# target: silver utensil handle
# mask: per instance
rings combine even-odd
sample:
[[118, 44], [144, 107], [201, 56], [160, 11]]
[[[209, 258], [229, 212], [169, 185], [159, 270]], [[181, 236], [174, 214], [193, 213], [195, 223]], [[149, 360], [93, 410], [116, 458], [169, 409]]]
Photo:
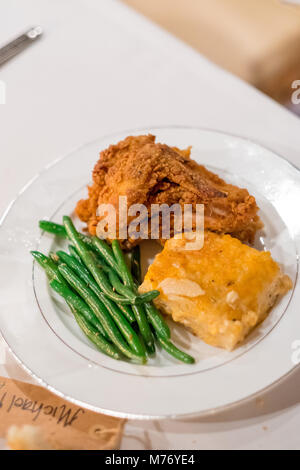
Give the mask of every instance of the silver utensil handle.
[[0, 49], [0, 65], [1, 65], [10, 59], [23, 50], [41, 36], [42, 32], [42, 27], [38, 26], [33, 28], [32, 28], [1, 48]]

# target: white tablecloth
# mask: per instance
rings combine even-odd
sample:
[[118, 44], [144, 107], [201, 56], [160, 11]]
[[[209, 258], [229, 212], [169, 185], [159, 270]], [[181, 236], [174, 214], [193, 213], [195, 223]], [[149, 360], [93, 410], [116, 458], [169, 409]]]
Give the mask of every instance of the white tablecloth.
[[[28, 26], [41, 24], [46, 32], [41, 40], [0, 69], [0, 79], [6, 83], [6, 104], [0, 105], [0, 214], [19, 191], [39, 170], [50, 162], [89, 141], [111, 132], [150, 125], [175, 124], [209, 127], [248, 137], [262, 143], [283, 155], [296, 165], [300, 166], [300, 123], [299, 119], [259, 92], [212, 64], [197, 53], [115, 0], [1, 0], [0, 44]], [[282, 384], [274, 388], [262, 398], [213, 417], [186, 421], [133, 422], [127, 423], [122, 449], [199, 449], [282, 448], [299, 449], [300, 406], [299, 402], [300, 370]], [[27, 380], [31, 380], [8, 354], [4, 362], [4, 353], [0, 351], [0, 374]]]

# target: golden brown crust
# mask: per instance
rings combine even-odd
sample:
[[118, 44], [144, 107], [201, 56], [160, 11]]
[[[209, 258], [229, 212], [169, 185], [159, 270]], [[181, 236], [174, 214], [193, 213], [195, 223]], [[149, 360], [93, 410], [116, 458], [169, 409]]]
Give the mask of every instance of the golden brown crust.
[[[190, 148], [183, 150], [155, 142], [155, 137], [151, 135], [131, 136], [101, 152], [99, 160], [95, 166], [93, 173], [93, 185], [88, 188], [89, 199], [79, 201], [76, 212], [80, 219], [87, 223], [89, 232], [95, 234], [99, 219], [96, 215], [98, 204], [105, 203], [113, 204], [118, 212], [119, 196], [127, 196], [128, 206], [135, 204], [143, 204], [148, 208], [152, 204], [160, 204], [165, 203], [170, 206], [176, 203], [181, 205], [188, 204], [194, 205], [203, 203], [205, 207], [205, 228], [222, 233], [229, 233], [243, 241], [252, 242], [256, 231], [262, 224], [257, 214], [258, 208], [254, 197], [250, 195], [247, 190], [228, 184], [216, 175], [194, 161], [190, 159]], [[123, 246], [129, 247], [137, 242], [133, 240], [124, 240]]]

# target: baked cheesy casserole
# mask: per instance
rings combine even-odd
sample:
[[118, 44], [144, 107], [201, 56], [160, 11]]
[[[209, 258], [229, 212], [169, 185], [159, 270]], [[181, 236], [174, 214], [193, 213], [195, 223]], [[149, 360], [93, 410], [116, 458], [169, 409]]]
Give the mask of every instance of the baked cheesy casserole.
[[157, 288], [160, 292], [160, 296], [154, 301], [157, 307], [166, 314], [171, 315], [174, 321], [183, 324], [192, 332], [210, 345], [231, 350], [246, 337], [255, 326], [264, 320], [277, 300], [292, 288], [292, 281], [288, 276], [282, 273], [280, 267], [272, 258], [270, 252], [261, 252], [244, 244], [229, 235], [219, 235], [212, 232], [205, 232], [204, 247], [200, 250], [185, 250], [187, 242], [183, 239], [171, 239], [167, 241], [162, 252], [156, 256], [154, 263], [150, 266], [143, 283], [140, 288], [140, 292], [146, 292]]

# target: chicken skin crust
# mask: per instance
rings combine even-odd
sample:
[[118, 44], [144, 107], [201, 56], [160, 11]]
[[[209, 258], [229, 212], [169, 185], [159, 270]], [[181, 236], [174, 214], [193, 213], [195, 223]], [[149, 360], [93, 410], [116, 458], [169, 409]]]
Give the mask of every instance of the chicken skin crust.
[[[205, 229], [220, 233], [228, 233], [244, 242], [252, 243], [256, 232], [263, 225], [257, 213], [258, 207], [254, 197], [250, 195], [247, 190], [228, 184], [216, 175], [194, 161], [190, 157], [190, 148], [183, 150], [155, 142], [155, 135], [143, 135], [139, 136], [131, 136], [101, 152], [99, 160], [93, 169], [93, 184], [88, 187], [88, 199], [79, 201], [76, 208], [76, 212], [80, 219], [87, 223], [87, 228], [91, 235], [95, 235], [97, 226], [100, 219], [97, 215], [97, 209], [100, 204], [111, 204], [115, 207], [117, 215], [117, 237], [119, 232], [118, 222], [119, 206], [119, 196], [127, 196], [128, 209], [132, 204], [142, 204], [146, 206], [150, 218], [152, 204], [165, 204], [169, 205], [178, 204], [183, 208], [183, 204], [191, 204], [194, 210], [197, 204], [204, 204], [204, 221]], [[129, 249], [142, 239], [120, 238], [123, 248]], [[171, 229], [170, 238], [174, 233], [173, 220], [171, 217]], [[160, 241], [164, 243], [160, 226]], [[132, 218], [128, 217], [128, 225]]]

